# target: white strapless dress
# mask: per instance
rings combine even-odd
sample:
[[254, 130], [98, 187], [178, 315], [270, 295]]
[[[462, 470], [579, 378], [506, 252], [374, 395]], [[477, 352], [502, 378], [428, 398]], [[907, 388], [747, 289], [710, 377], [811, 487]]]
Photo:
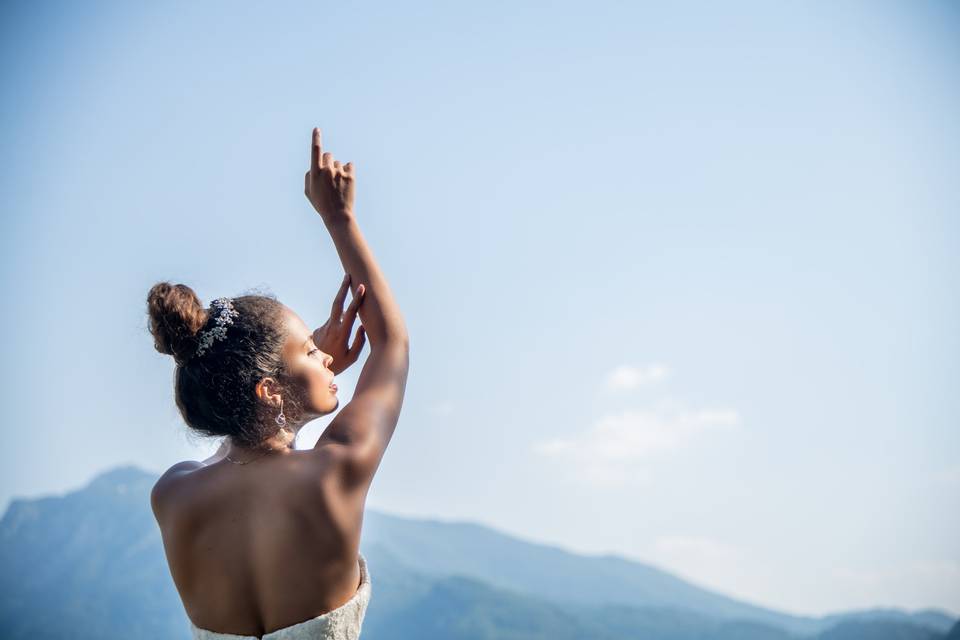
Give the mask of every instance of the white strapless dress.
[[362, 554], [358, 554], [361, 574], [361, 583], [356, 592], [346, 603], [321, 615], [268, 633], [260, 637], [217, 632], [200, 628], [191, 622], [191, 627], [193, 640], [262, 640], [317, 640], [357, 640], [360, 636], [361, 627], [371, 595], [371, 582], [366, 560]]

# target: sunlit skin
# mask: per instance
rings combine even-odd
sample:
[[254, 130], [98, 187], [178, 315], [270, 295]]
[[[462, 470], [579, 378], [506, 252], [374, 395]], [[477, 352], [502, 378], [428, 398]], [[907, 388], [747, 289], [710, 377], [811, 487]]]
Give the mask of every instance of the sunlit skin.
[[[155, 484], [150, 501], [161, 532], [170, 572], [192, 625], [217, 632], [256, 636], [309, 619], [345, 604], [360, 587], [359, 543], [367, 492], [399, 419], [409, 366], [409, 339], [403, 317], [353, 213], [353, 196], [356, 171], [351, 162], [343, 165], [321, 147], [320, 129], [312, 130], [310, 166], [305, 176], [304, 193], [324, 222], [346, 272], [326, 321], [314, 330], [292, 308], [281, 309], [285, 337], [281, 356], [290, 379], [282, 381], [266, 376], [252, 389], [258, 403], [258, 418], [271, 434], [279, 428], [275, 421], [282, 405], [287, 428], [257, 447], [240, 447], [227, 438], [216, 454], [204, 461], [185, 461], [172, 466]], [[330, 381], [358, 361], [368, 333], [370, 349], [350, 400], [343, 407]], [[295, 434], [312, 419], [337, 412], [313, 448], [293, 449]], [[363, 321], [351, 343], [352, 326], [359, 316]], [[344, 308], [348, 289], [354, 293], [349, 306]]]
[[[286, 427], [255, 450], [241, 446], [227, 439], [214, 456], [205, 460], [204, 464], [212, 464], [230, 456], [225, 462], [254, 460], [258, 456], [283, 454], [293, 449], [296, 435], [304, 425], [317, 418], [335, 412], [339, 406], [338, 390], [331, 388], [336, 375], [357, 361], [365, 340], [365, 333], [361, 325], [351, 346], [347, 344], [362, 301], [365, 287], [359, 284], [358, 293], [344, 312], [343, 306], [350, 281], [349, 276], [345, 276], [333, 304], [330, 317], [321, 327], [312, 330], [296, 312], [284, 305], [283, 320], [287, 336], [282, 355], [290, 375], [294, 378], [303, 411], [301, 415], [286, 414]], [[260, 381], [255, 390], [258, 399], [267, 407], [275, 407], [274, 416], [280, 412], [284, 391], [275, 379], [267, 377]]]

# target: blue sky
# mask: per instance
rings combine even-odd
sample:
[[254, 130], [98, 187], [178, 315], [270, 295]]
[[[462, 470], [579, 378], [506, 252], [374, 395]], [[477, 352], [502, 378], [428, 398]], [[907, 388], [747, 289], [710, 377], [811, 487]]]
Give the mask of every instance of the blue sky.
[[[584, 553], [618, 553], [758, 604], [809, 615], [866, 606], [943, 607], [960, 616], [960, 490], [958, 245], [960, 200], [960, 11], [946, 2], [676, 3], [669, 7], [628, 3], [272, 3], [262, 6], [221, 3], [18, 3], [0, 8], [4, 67], [0, 110], [3, 285], [9, 301], [1, 318], [5, 418], [0, 501], [70, 490], [110, 466], [132, 463], [160, 472], [176, 461], [204, 457], [217, 445], [189, 437], [172, 401], [173, 359], [156, 353], [146, 329], [145, 296], [154, 281], [190, 284], [205, 301], [257, 287], [269, 289], [313, 326], [322, 323], [343, 273], [331, 241], [302, 193], [312, 126], [322, 127], [327, 150], [357, 166], [357, 216], [408, 321], [412, 366], [400, 424], [369, 495], [368, 506], [403, 515], [483, 522], [514, 535]], [[303, 429], [299, 446], [310, 446], [329, 421], [326, 417]], [[340, 375], [341, 399], [349, 399], [358, 368]]]

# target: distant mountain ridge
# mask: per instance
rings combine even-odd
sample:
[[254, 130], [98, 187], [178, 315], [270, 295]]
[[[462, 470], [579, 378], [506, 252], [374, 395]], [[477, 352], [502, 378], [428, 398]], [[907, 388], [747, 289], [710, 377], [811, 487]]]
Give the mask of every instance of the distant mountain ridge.
[[[643, 638], [654, 640], [786, 640], [802, 637], [835, 640], [858, 638], [937, 640], [960, 635], [959, 623], [947, 613], [931, 609], [911, 613], [891, 608], [835, 614], [819, 618], [794, 616], [749, 604], [697, 586], [653, 567], [612, 555], [592, 557], [567, 552], [557, 547], [522, 541], [475, 523], [409, 519], [367, 509], [360, 549], [369, 560], [374, 593], [364, 624], [364, 638], [524, 639]], [[189, 638], [188, 623], [168, 572], [158, 530], [149, 506], [149, 494], [157, 475], [126, 465], [98, 475], [85, 488], [60, 496], [13, 500], [0, 521], [0, 624], [9, 638]]]
[[720, 619], [736, 619], [774, 626], [798, 635], [812, 635], [849, 618], [860, 621], [885, 620], [911, 623], [945, 633], [955, 621], [949, 614], [931, 609], [911, 613], [896, 609], [874, 609], [835, 614], [819, 618], [792, 615], [746, 603], [692, 584], [663, 571], [638, 562], [613, 555], [587, 556], [568, 552], [553, 546], [522, 541], [475, 523], [405, 519], [375, 511], [368, 511], [364, 521], [364, 544], [382, 546], [404, 562], [412, 570], [439, 576], [453, 574], [472, 578], [493, 586], [575, 608], [606, 605], [653, 608], [678, 609]]

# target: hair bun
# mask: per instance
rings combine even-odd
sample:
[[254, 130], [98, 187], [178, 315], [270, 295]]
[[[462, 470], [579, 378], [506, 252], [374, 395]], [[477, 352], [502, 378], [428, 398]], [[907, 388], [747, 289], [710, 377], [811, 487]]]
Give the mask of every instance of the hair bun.
[[208, 320], [208, 311], [204, 308], [195, 292], [187, 285], [161, 282], [154, 285], [148, 293], [147, 302], [149, 321], [149, 328], [154, 338], [154, 346], [158, 352], [174, 356], [178, 364], [183, 364], [196, 347], [196, 335]]

